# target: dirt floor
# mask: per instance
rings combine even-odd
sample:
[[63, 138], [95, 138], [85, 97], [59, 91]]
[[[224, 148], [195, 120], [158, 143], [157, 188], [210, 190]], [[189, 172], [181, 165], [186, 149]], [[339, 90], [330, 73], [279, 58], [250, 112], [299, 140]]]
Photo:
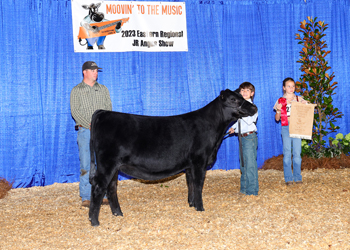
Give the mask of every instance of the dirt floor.
[[101, 208], [99, 227], [92, 227], [88, 219], [88, 208], [82, 208], [79, 194], [78, 183], [66, 184], [55, 184], [51, 186], [11, 189], [5, 197], [0, 200], [0, 249], [350, 249], [350, 168], [343, 169], [328, 169], [302, 170], [304, 184], [300, 185], [285, 186], [282, 171], [276, 170], [259, 170], [259, 180], [260, 190], [258, 196], [244, 196], [239, 193], [240, 177], [240, 170], [224, 171], [220, 170], [208, 171], [203, 192], [204, 212], [198, 212], [188, 206], [186, 181], [184, 175], [162, 183], [145, 183], [135, 180], [120, 181], [118, 191], [119, 199], [124, 216], [120, 217], [113, 216], [108, 205]]

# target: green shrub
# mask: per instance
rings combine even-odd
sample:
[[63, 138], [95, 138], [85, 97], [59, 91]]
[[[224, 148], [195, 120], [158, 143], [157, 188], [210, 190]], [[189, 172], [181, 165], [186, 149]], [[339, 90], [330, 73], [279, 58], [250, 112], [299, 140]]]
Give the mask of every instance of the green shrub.
[[310, 142], [306, 140], [302, 140], [302, 156], [306, 156], [314, 158], [320, 158], [325, 157], [329, 158], [338, 157], [343, 153], [343, 154], [348, 155], [350, 154], [350, 133], [344, 136], [342, 133], [338, 133], [335, 139], [331, 137], [329, 137], [329, 146], [327, 147], [323, 146], [321, 147], [317, 147], [317, 144], [307, 143]]

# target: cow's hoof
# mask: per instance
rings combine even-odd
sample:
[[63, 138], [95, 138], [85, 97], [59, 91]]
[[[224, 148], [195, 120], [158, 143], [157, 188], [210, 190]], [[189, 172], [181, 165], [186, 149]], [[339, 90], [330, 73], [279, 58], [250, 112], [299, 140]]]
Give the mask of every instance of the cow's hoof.
[[196, 208], [196, 211], [205, 211], [203, 207], [199, 208]]
[[94, 220], [90, 217], [89, 216], [89, 221], [90, 221], [92, 226], [99, 226], [99, 221], [98, 220]]
[[99, 226], [100, 224], [98, 221], [96, 222], [91, 221], [91, 225], [95, 227]]
[[113, 215], [116, 216], [123, 216], [123, 213], [121, 212], [113, 212]]

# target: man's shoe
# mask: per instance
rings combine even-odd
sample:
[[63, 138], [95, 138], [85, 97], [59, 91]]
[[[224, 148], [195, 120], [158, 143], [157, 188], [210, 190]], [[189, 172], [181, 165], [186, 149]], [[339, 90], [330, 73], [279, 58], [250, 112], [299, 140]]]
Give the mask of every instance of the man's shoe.
[[302, 184], [304, 182], [300, 181], [297, 181], [294, 183], [298, 184]]
[[[85, 207], [90, 207], [90, 201], [88, 200], [86, 200], [82, 202], [82, 206]], [[103, 199], [102, 203], [100, 204], [104, 205], [108, 205], [109, 204], [108, 199]]]
[[285, 183], [287, 184], [285, 185], [289, 186], [293, 184], [293, 183], [294, 182], [290, 181]]
[[84, 200], [82, 203], [82, 207], [90, 207], [90, 201], [88, 200]]

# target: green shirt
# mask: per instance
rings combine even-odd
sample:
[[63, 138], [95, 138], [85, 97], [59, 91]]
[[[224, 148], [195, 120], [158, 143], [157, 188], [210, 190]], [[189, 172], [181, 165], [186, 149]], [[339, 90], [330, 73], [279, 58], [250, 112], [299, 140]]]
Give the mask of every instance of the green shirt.
[[77, 125], [81, 125], [85, 128], [89, 129], [90, 127], [92, 116], [95, 111], [99, 109], [108, 110], [112, 110], [112, 105], [109, 92], [106, 86], [102, 85], [97, 82], [91, 87], [83, 81], [77, 85], [72, 89], [70, 97], [70, 101], [71, 113]]

